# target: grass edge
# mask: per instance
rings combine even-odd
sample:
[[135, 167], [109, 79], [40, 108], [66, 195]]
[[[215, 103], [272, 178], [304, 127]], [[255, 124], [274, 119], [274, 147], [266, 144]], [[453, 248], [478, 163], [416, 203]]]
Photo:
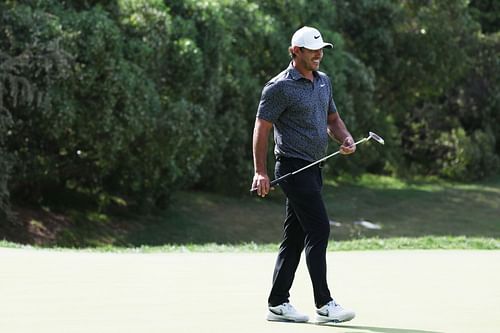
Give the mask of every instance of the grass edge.
[[[363, 251], [386, 250], [500, 250], [500, 239], [496, 238], [456, 236], [426, 236], [414, 238], [408, 237], [384, 238], [368, 238], [344, 241], [338, 241], [330, 240], [328, 247], [328, 251]], [[48, 247], [33, 245], [27, 245], [15, 243], [4, 240], [0, 240], [0, 248], [27, 249], [43, 250], [89, 252], [116, 253], [228, 253], [232, 252], [237, 253], [249, 253], [276, 252], [280, 246], [277, 243], [259, 244], [253, 242], [238, 244], [219, 244], [215, 243], [199, 244], [168, 244], [157, 246], [124, 247], [111, 245], [107, 246], [80, 248]]]

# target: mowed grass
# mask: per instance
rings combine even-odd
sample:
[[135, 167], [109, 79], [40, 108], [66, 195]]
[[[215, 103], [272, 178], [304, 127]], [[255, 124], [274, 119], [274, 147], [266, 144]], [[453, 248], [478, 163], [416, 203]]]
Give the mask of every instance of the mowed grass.
[[[433, 179], [405, 181], [391, 177], [368, 175], [355, 179], [326, 180], [324, 191], [324, 198], [332, 224], [330, 238], [339, 241], [352, 241], [370, 239], [372, 245], [389, 238], [399, 238], [398, 244], [404, 244], [407, 239], [418, 238], [429, 244], [429, 236], [435, 236], [444, 241], [477, 238], [500, 239], [500, 177], [477, 183], [454, 183]], [[279, 187], [268, 198], [261, 198], [249, 196], [231, 197], [201, 192], [184, 192], [177, 195], [171, 208], [158, 216], [142, 219], [133, 232], [127, 234], [121, 239], [121, 243], [130, 246], [158, 246], [167, 244], [177, 246], [213, 243], [218, 244], [275, 244], [281, 240], [284, 211], [284, 198]], [[367, 229], [359, 221], [368, 221], [381, 229]]]

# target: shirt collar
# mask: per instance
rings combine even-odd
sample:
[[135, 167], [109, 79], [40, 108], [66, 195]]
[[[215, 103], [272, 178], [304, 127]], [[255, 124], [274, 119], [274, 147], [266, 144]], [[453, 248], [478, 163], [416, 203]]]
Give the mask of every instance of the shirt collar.
[[[292, 79], [297, 81], [303, 78], [305, 79], [305, 77], [293, 66], [292, 61], [291, 61], [288, 67], [288, 72], [289, 72]], [[316, 71], [313, 71], [313, 76], [316, 78], [318, 75]]]

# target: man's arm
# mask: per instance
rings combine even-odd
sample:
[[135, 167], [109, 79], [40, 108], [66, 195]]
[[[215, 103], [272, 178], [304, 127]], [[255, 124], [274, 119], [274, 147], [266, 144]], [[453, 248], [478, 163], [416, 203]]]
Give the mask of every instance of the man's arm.
[[270, 187], [270, 181], [267, 172], [267, 164], [266, 162], [267, 158], [268, 142], [269, 134], [273, 126], [271, 122], [262, 119], [256, 118], [253, 134], [253, 156], [255, 172], [252, 185], [252, 190], [256, 189], [259, 196], [265, 197], [269, 193]]
[[343, 121], [339, 116], [338, 112], [329, 113], [327, 123], [328, 121], [328, 133], [332, 139], [336, 140], [342, 144], [340, 148], [341, 154], [351, 154], [355, 152], [356, 148], [354, 141], [351, 135], [347, 129]]

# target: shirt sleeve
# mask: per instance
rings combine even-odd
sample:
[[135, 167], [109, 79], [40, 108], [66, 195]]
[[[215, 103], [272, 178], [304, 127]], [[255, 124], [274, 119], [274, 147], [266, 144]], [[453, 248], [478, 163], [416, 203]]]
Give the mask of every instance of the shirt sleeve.
[[328, 76], [328, 80], [330, 88], [330, 98], [328, 108], [328, 114], [334, 113], [337, 112], [337, 108], [333, 98], [333, 86], [329, 77]]
[[337, 112], [337, 108], [335, 103], [333, 97], [331, 97], [330, 100], [328, 108], [328, 112], [329, 114]]
[[268, 121], [272, 123], [276, 122], [279, 117], [286, 107], [283, 93], [281, 90], [279, 85], [273, 82], [269, 82], [263, 89], [257, 112], [257, 118], [262, 119]]

